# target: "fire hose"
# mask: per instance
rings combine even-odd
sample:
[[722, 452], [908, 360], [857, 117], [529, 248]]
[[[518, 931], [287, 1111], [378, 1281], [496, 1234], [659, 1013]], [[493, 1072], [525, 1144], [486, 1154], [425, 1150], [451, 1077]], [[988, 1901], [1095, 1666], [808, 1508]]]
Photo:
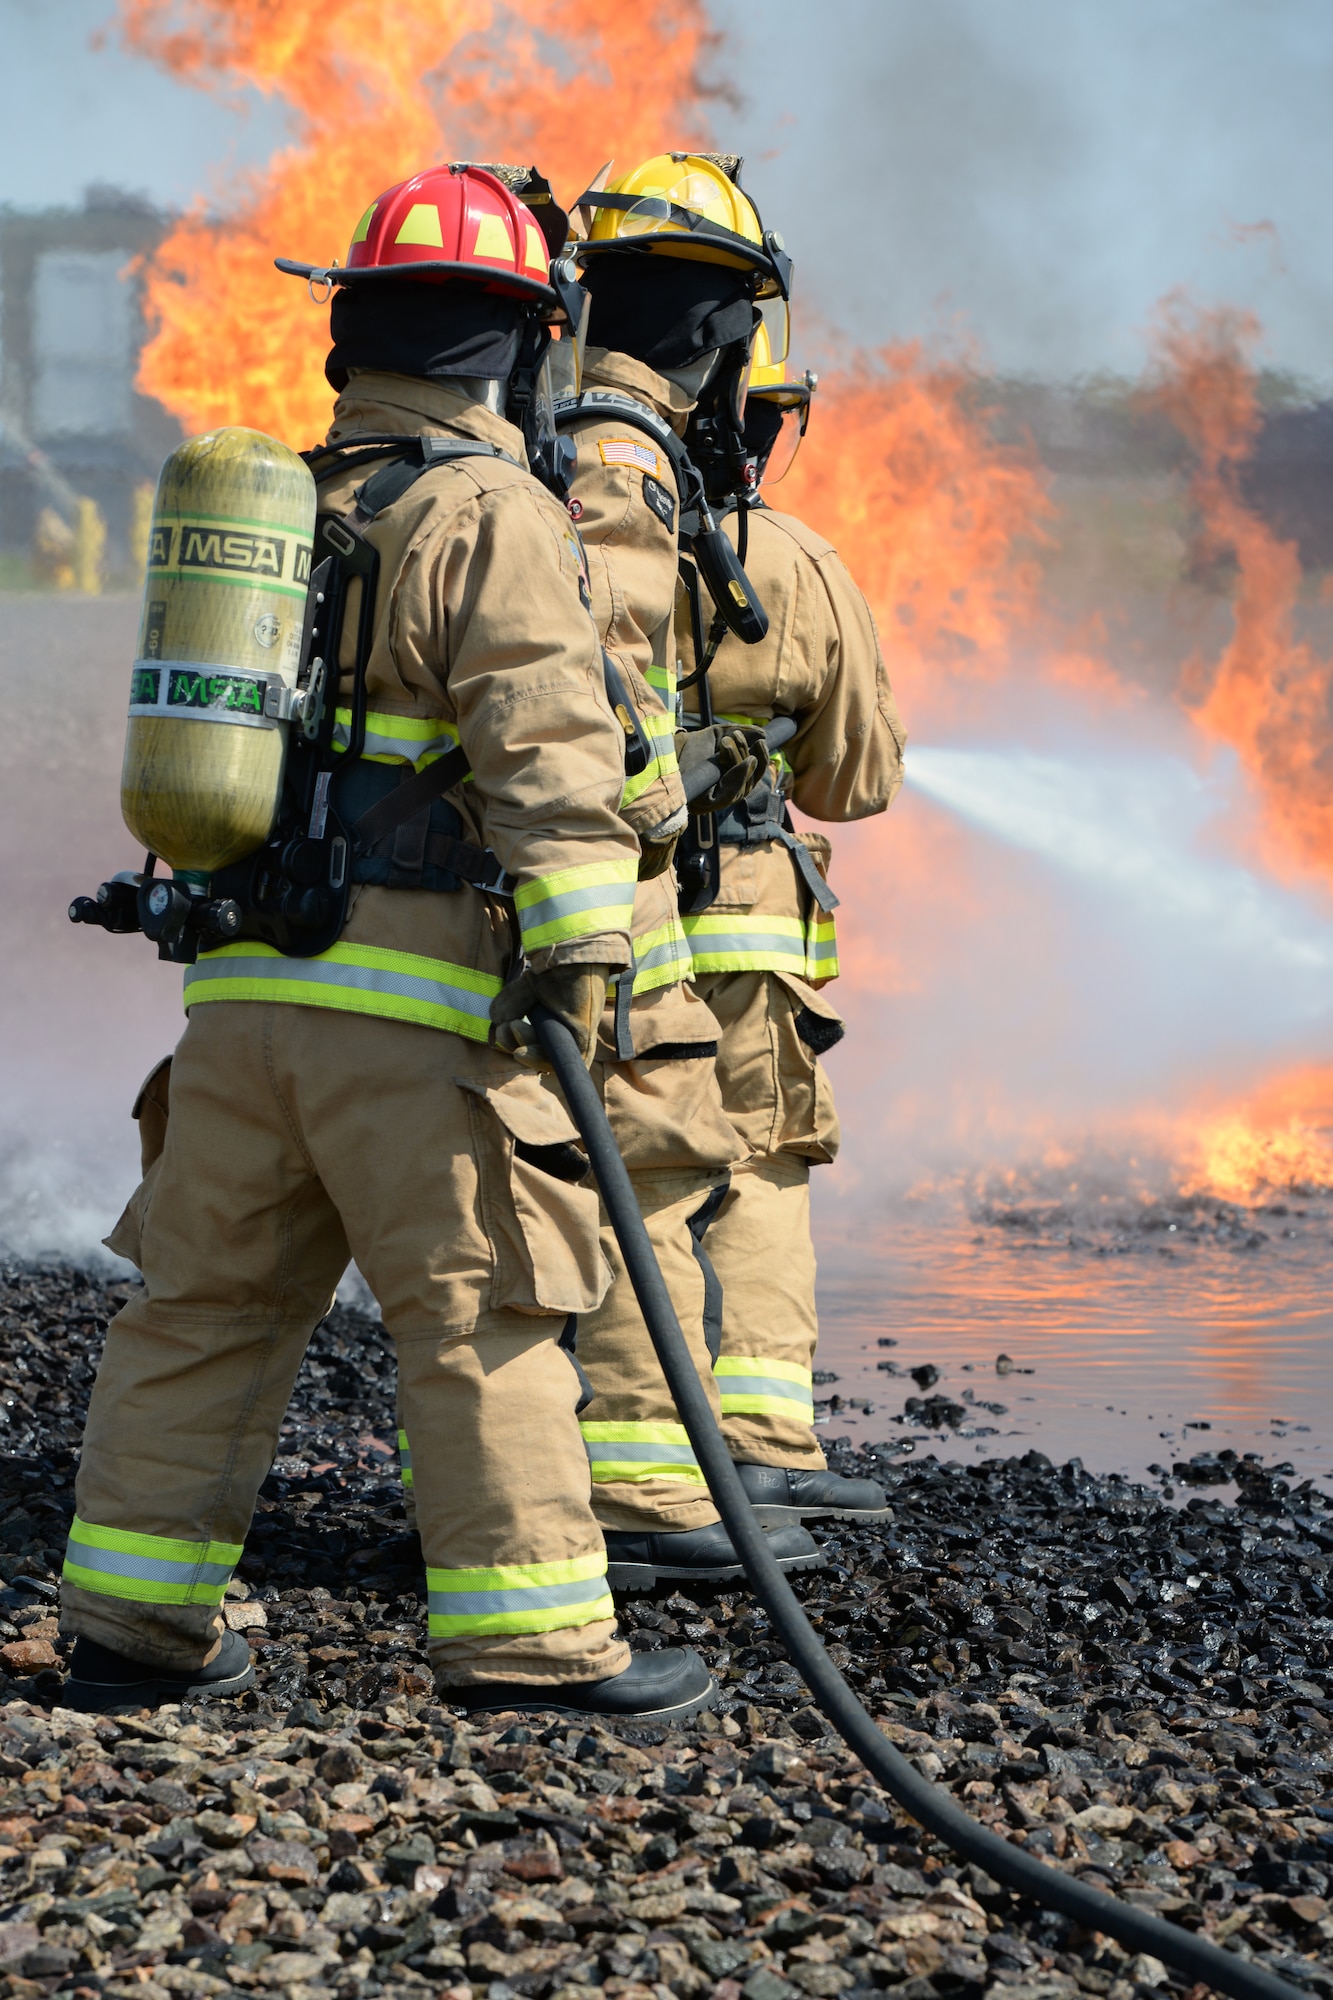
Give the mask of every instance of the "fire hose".
[[[1206, 1939], [1124, 1902], [1025, 1852], [974, 1820], [890, 1743], [831, 1661], [769, 1548], [702, 1387], [650, 1242], [629, 1176], [594, 1085], [568, 1027], [541, 1008], [533, 1021], [585, 1147], [668, 1387], [709, 1489], [750, 1583], [819, 1709], [890, 1795], [922, 1826], [1001, 1884], [1074, 1921], [1087, 1932], [1102, 1932], [1133, 1952], [1147, 1954], [1237, 2000], [1295, 2000], [1298, 1988]], [[790, 739], [796, 724], [783, 717], [766, 732], [771, 750]], [[691, 792], [706, 790], [721, 774], [706, 764], [691, 773]]]

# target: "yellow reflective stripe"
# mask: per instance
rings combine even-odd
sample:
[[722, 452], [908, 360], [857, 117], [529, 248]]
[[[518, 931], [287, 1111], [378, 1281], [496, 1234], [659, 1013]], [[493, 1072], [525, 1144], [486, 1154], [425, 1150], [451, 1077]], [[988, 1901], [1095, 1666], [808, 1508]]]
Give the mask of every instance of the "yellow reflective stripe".
[[[419, 769], [459, 745], [459, 733], [455, 725], [442, 718], [414, 718], [373, 710], [367, 712], [365, 745], [362, 755], [370, 762], [408, 762]], [[344, 752], [350, 742], [352, 718], [351, 708], [339, 707], [335, 712], [335, 725], [332, 739], [333, 749]]]
[[654, 747], [654, 751], [643, 771], [626, 780], [622, 795], [622, 810], [641, 796], [658, 778], [678, 771], [674, 739], [674, 722], [670, 713], [654, 711], [639, 716], [640, 726]]
[[808, 1424], [814, 1422], [813, 1387], [810, 1368], [768, 1357], [725, 1355], [718, 1358], [714, 1365], [723, 1414], [758, 1414], [785, 1417]]
[[839, 960], [835, 920], [832, 914], [817, 913], [812, 924], [808, 940], [806, 977], [810, 982], [827, 980], [839, 976]]
[[644, 678], [661, 700], [669, 713], [674, 719], [677, 687], [677, 676], [675, 663], [658, 664], [653, 661], [645, 671]]
[[684, 917], [683, 925], [690, 944], [694, 969], [698, 972], [780, 970], [804, 977], [807, 959], [805, 927], [800, 919], [771, 916], [753, 916], [732, 912], [723, 915], [707, 913]]
[[572, 938], [630, 929], [637, 872], [637, 857], [583, 864], [523, 882], [514, 895], [524, 947], [530, 951]]
[[179, 1605], [219, 1605], [244, 1546], [147, 1535], [89, 1524], [75, 1517], [69, 1533], [63, 1576], [72, 1585], [100, 1594], [130, 1601]]
[[397, 1433], [401, 1482], [404, 1487], [410, 1489], [413, 1485], [413, 1478], [411, 1452], [406, 1431], [400, 1428]]
[[838, 976], [839, 965], [834, 916], [819, 911], [809, 923], [801, 919], [730, 912], [687, 916], [682, 920], [690, 943], [694, 971], [700, 973], [765, 970], [786, 972], [814, 983]]
[[501, 1633], [533, 1633], [576, 1627], [614, 1617], [614, 1608], [606, 1584], [606, 1557], [604, 1552], [553, 1563], [474, 1569], [427, 1569], [429, 1636], [442, 1637]]
[[490, 1035], [489, 1004], [502, 985], [501, 978], [447, 962], [368, 945], [340, 942], [318, 958], [290, 959], [267, 945], [245, 942], [202, 954], [185, 975], [185, 1007], [218, 1000], [277, 1002], [322, 1007], [392, 1019], [447, 1030], [484, 1043]]
[[635, 963], [634, 991], [636, 995], [689, 979], [693, 969], [690, 947], [681, 920], [673, 916], [668, 922], [632, 940]]
[[580, 1428], [588, 1454], [593, 1484], [601, 1484], [659, 1478], [700, 1486], [707, 1485], [684, 1427], [673, 1422], [580, 1422]]

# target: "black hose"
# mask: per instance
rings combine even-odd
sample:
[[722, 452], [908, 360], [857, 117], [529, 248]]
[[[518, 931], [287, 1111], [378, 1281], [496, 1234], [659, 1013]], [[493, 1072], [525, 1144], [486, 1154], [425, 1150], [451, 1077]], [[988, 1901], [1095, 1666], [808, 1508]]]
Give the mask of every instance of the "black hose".
[[[716, 761], [710, 759], [692, 768], [685, 779], [685, 794], [688, 801], [709, 791], [723, 776], [722, 768]], [[771, 754], [775, 752], [794, 736], [798, 727], [796, 718], [782, 715], [765, 727], [765, 738]]]
[[643, 1222], [633, 1187], [593, 1084], [569, 1028], [540, 1008], [533, 1023], [580, 1132], [668, 1386], [719, 1512], [752, 1585], [820, 1709], [878, 1780], [921, 1825], [1004, 1885], [1073, 1920], [1087, 1931], [1108, 1934], [1132, 1952], [1149, 1954], [1237, 2000], [1296, 2000], [1298, 1988], [1203, 1938], [1114, 1898], [1021, 1850], [979, 1824], [892, 1747], [830, 1660], [769, 1549], [700, 1383]]

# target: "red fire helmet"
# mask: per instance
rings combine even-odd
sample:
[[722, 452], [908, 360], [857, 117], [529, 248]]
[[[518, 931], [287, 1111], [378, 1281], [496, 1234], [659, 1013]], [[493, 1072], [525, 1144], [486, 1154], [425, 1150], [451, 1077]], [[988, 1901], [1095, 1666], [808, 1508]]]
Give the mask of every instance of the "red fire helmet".
[[346, 265], [318, 266], [281, 258], [274, 260], [281, 271], [332, 284], [351, 284], [398, 277], [439, 283], [459, 279], [482, 284], [488, 291], [555, 304], [549, 275], [550, 251], [533, 212], [490, 170], [463, 162], [426, 170], [386, 191], [370, 204], [354, 231]]

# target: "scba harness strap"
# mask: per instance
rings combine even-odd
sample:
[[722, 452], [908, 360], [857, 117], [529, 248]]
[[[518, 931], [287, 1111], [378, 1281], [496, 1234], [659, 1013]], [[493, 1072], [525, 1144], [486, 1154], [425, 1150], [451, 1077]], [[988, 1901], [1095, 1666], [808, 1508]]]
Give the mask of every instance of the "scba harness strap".
[[[748, 795], [715, 816], [716, 838], [720, 844], [755, 848], [775, 841], [786, 848], [808, 892], [825, 915], [838, 908], [840, 900], [819, 871], [812, 854], [793, 829], [783, 786], [770, 769]], [[702, 726], [702, 718], [685, 717], [685, 728]]]

